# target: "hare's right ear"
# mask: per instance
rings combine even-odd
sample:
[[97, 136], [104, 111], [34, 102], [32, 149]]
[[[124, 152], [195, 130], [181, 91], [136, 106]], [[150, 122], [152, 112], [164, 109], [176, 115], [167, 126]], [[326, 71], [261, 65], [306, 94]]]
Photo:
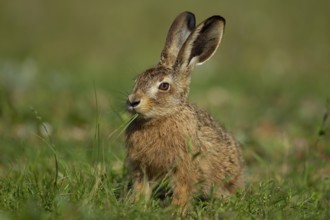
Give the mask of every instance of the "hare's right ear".
[[213, 56], [219, 45], [221, 41], [223, 35], [225, 24], [225, 19], [220, 16], [212, 16], [197, 26], [194, 30], [190, 35], [182, 47], [178, 55], [174, 68], [181, 72], [185, 72], [190, 73], [190, 71], [184, 71], [184, 70], [193, 68], [196, 65], [201, 65]]
[[177, 58], [177, 56], [182, 46], [192, 31], [195, 27], [195, 17], [193, 13], [189, 12], [183, 12], [176, 17], [171, 26], [168, 32], [164, 48], [161, 55], [160, 64], [168, 67], [172, 67], [174, 64]]

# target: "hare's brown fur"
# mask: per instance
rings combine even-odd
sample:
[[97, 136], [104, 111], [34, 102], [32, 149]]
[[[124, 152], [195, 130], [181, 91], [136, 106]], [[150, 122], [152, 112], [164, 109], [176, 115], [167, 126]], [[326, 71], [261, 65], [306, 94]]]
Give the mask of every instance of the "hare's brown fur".
[[[243, 176], [243, 162], [239, 146], [236, 140], [220, 126], [213, 119], [208, 113], [189, 103], [187, 97], [189, 92], [190, 74], [193, 67], [197, 64], [203, 62], [213, 55], [220, 42], [225, 21], [219, 16], [210, 18], [195, 28], [193, 14], [185, 12], [178, 16], [171, 27], [160, 63], [137, 77], [135, 86], [128, 100], [129, 111], [140, 114], [128, 127], [126, 131], [127, 159], [130, 175], [133, 181], [133, 187], [134, 199], [149, 198], [152, 188], [152, 183], [167, 175], [170, 177], [173, 194], [172, 204], [186, 207], [193, 194], [200, 191], [207, 195], [214, 189], [217, 196], [233, 193], [238, 189], [244, 187]], [[158, 89], [158, 85], [164, 82], [168, 83], [170, 87], [165, 91]], [[219, 36], [218, 41], [214, 41], [214, 36]]]

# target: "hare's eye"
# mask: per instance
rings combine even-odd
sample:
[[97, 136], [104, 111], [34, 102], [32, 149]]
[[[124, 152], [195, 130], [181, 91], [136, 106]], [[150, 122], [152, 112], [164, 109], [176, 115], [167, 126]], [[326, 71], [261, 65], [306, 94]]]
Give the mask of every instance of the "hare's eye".
[[168, 90], [170, 85], [168, 85], [170, 84], [166, 82], [162, 82], [159, 86], [158, 88], [163, 91], [167, 91]]

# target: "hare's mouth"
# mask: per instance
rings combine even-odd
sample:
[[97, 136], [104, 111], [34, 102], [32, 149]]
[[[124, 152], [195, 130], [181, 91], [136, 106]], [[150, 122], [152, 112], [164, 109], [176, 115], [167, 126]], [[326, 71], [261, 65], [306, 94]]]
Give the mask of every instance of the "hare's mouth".
[[152, 118], [152, 116], [153, 114], [149, 111], [145, 109], [141, 106], [134, 107], [129, 105], [127, 105], [127, 111], [131, 114], [133, 114], [131, 115], [137, 114], [139, 118], [140, 117], [145, 119]]
[[135, 108], [131, 106], [127, 106], [127, 108], [128, 112], [134, 114], [138, 113], [136, 109]]
[[133, 95], [130, 95], [127, 100], [127, 103], [126, 101], [128, 111], [132, 113], [140, 113], [136, 110], [141, 106], [141, 99], [140, 99]]
[[140, 109], [131, 107], [128, 106], [127, 108], [128, 112], [132, 115], [138, 115], [136, 116], [140, 118], [147, 119], [151, 117], [148, 117], [148, 114], [144, 112]]
[[141, 117], [147, 119], [147, 118], [151, 118], [155, 117], [154, 106], [149, 103], [151, 102], [147, 99], [136, 99], [129, 97], [126, 104], [127, 104], [127, 109], [129, 113], [134, 114], [138, 114], [140, 118]]
[[127, 105], [127, 111], [132, 114], [141, 114], [141, 111], [139, 111], [139, 106], [136, 106], [132, 105], [128, 100]]

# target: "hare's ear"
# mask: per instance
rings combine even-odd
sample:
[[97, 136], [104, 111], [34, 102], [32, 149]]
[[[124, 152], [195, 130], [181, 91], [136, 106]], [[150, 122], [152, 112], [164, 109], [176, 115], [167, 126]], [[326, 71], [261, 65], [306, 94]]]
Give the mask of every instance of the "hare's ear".
[[220, 16], [212, 16], [197, 26], [186, 41], [182, 47], [179, 53], [175, 64], [175, 68], [182, 70], [193, 67], [196, 65], [201, 65], [210, 58], [211, 58], [217, 49], [221, 41], [223, 35], [225, 24], [225, 19]]
[[171, 26], [168, 32], [164, 48], [161, 55], [160, 64], [168, 67], [172, 67], [174, 64], [177, 58], [177, 56], [182, 46], [192, 31], [195, 27], [195, 17], [193, 13], [189, 12], [183, 12], [176, 17]]

